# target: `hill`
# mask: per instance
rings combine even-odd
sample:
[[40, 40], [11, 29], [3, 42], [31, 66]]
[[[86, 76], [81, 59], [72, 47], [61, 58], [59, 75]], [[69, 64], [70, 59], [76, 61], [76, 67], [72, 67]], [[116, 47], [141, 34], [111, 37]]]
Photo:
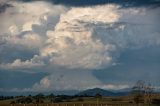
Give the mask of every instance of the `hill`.
[[128, 92], [115, 92], [102, 89], [98, 88], [94, 88], [92, 89], [85, 90], [83, 91], [78, 93], [77, 95], [81, 96], [84, 95], [91, 96], [95, 96], [97, 93], [103, 96], [124, 96], [128, 94]]

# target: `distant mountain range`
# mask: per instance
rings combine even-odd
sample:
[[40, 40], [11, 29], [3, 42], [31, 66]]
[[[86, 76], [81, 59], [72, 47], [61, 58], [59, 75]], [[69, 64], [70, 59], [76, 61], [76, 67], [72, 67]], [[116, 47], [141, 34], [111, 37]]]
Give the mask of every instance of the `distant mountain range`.
[[[129, 94], [131, 90], [131, 88], [129, 88], [118, 90], [106, 90], [99, 88], [92, 88], [94, 89], [89, 89], [81, 91], [75, 90], [58, 91], [42, 92], [0, 92], [0, 96], [18, 96], [22, 95], [27, 96], [31, 94], [32, 95], [36, 95], [40, 93], [43, 93], [44, 95], [48, 95], [52, 93], [55, 95], [67, 95], [74, 96], [72, 95], [85, 96], [95, 96], [97, 93], [103, 96], [124, 96]], [[156, 90], [158, 91], [155, 91], [155, 93], [160, 93], [160, 90]]]
[[65, 91], [56, 91], [42, 92], [1, 92], [0, 90], [0, 96], [23, 96], [21, 95], [25, 96], [32, 95], [36, 95], [40, 93], [45, 94], [43, 95], [48, 95], [52, 93], [52, 94], [57, 95], [68, 95], [72, 96], [78, 93], [79, 92], [81, 91], [75, 90], [67, 90]]
[[17, 96], [22, 95], [27, 96], [31, 94], [32, 95], [36, 95], [40, 93], [42, 93], [46, 95], [48, 95], [52, 93], [55, 95], [69, 95], [71, 96], [76, 95], [83, 96], [85, 95], [90, 96], [94, 96], [98, 93], [102, 95], [103, 96], [123, 96], [128, 94], [129, 90], [127, 89], [128, 90], [116, 91], [112, 91], [106, 90], [99, 88], [92, 88], [94, 89], [89, 89], [82, 91], [74, 90], [58, 91], [42, 92], [0, 92], [0, 96]]
[[78, 93], [77, 95], [82, 95], [95, 96], [97, 93], [103, 96], [124, 96], [129, 94], [129, 91], [110, 91], [98, 88], [92, 88], [94, 89], [89, 89]]

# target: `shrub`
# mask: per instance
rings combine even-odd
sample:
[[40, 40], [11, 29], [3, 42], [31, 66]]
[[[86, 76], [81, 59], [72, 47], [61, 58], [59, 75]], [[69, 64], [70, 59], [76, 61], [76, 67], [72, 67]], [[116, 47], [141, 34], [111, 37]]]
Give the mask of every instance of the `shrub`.
[[84, 99], [80, 97], [76, 100], [81, 102], [84, 101]]
[[63, 99], [59, 97], [57, 98], [55, 98], [53, 102], [58, 103], [59, 102], [63, 102]]
[[160, 105], [160, 99], [153, 99], [152, 102], [152, 104]]

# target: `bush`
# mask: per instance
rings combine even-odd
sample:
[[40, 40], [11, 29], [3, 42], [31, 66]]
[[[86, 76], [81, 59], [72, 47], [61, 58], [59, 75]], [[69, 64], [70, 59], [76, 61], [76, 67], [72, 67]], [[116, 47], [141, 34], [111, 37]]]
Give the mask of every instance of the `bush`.
[[114, 98], [110, 100], [114, 101], [122, 101], [122, 99], [116, 98]]
[[152, 102], [152, 104], [160, 105], [160, 99], [153, 99]]
[[80, 97], [76, 100], [81, 102], [84, 101], [84, 99]]
[[25, 103], [25, 102], [24, 98], [19, 98], [21, 99], [17, 99], [16, 102], [17, 103]]
[[10, 104], [15, 104], [15, 101], [11, 101]]
[[135, 95], [134, 98], [134, 102], [137, 104], [145, 102], [144, 101], [143, 95]]
[[25, 98], [25, 103], [32, 103], [32, 99], [28, 97], [29, 98]]
[[63, 102], [63, 99], [59, 97], [57, 98], [56, 98], [52, 101], [56, 103]]
[[36, 103], [44, 103], [44, 101], [42, 99], [38, 98], [37, 100], [36, 98]]
[[16, 103], [28, 103], [26, 104], [32, 103], [32, 99], [28, 97], [26, 98], [21, 98], [16, 100]]

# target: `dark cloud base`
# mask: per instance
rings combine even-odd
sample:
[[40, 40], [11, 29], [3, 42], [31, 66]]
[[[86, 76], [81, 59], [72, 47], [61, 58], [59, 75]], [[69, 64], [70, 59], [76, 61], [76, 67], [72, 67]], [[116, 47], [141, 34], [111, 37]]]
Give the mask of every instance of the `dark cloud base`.
[[[19, 1], [26, 2], [41, 1], [46, 1], [59, 5], [57, 4], [68, 6], [88, 6], [101, 5], [113, 3], [114, 4], [118, 4], [122, 6], [123, 7], [132, 7], [147, 6], [154, 6], [159, 7], [160, 5], [160, 0], [16, 0]], [[0, 3], [0, 13], [4, 12], [7, 8], [12, 7], [13, 7], [12, 5], [5, 3]]]
[[[48, 1], [53, 3], [56, 4], [60, 4], [70, 6], [88, 6], [97, 5], [101, 5], [109, 3], [119, 4], [125, 7], [140, 6], [155, 5], [160, 6], [160, 1], [158, 0], [48, 0]], [[34, 0], [32, 0], [20, 0], [18, 1], [30, 2]], [[43, 0], [37, 0], [40, 1], [45, 1]]]

